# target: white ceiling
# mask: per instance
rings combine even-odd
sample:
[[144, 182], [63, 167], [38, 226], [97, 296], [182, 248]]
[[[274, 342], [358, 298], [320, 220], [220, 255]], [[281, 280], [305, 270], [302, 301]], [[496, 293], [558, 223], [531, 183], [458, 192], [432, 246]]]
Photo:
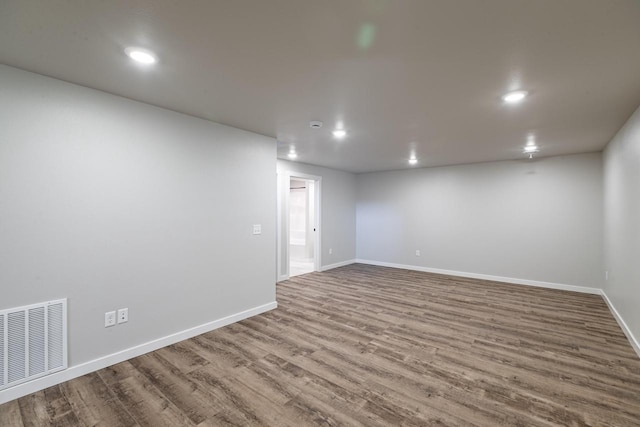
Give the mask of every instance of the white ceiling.
[[[523, 158], [522, 150], [528, 134], [534, 134], [544, 156], [601, 150], [640, 103], [640, 2], [636, 0], [401, 0], [262, 0], [190, 1], [126, 0], [95, 1], [79, 0], [1, 0], [0, 5], [0, 62], [14, 66], [277, 138], [279, 157], [285, 158], [290, 146], [295, 145], [299, 161], [356, 172], [405, 168], [411, 150], [415, 150], [420, 167]], [[159, 55], [159, 64], [146, 70], [132, 63], [122, 52], [130, 44], [149, 48]], [[500, 96], [510, 89], [527, 89], [532, 95], [518, 106], [503, 105]], [[333, 140], [330, 130], [341, 121], [350, 134], [342, 141]], [[326, 124], [321, 130], [310, 130], [308, 122], [314, 118]]]

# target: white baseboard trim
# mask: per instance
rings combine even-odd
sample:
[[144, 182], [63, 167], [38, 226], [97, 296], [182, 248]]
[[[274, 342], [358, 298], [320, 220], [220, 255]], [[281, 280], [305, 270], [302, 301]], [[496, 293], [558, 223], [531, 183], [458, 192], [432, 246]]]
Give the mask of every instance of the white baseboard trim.
[[[322, 266], [321, 266], [319, 271], [322, 272], [330, 270], [336, 268], [352, 264], [356, 262], [355, 258], [350, 260], [344, 261], [328, 265]], [[280, 282], [291, 279], [289, 275], [279, 275], [276, 282]]]
[[370, 260], [356, 259], [355, 263], [358, 263], [419, 271], [455, 276], [502, 282], [547, 288], [571, 291], [585, 293], [601, 295], [601, 289], [597, 288], [538, 281], [531, 280], [490, 275], [484, 274], [464, 272], [411, 265], [397, 264]]
[[332, 269], [352, 264], [356, 262], [355, 258], [350, 260], [343, 261], [323, 266], [322, 266], [320, 271], [324, 272]]
[[0, 404], [2, 404], [46, 388], [124, 361], [193, 337], [277, 308], [277, 301], [262, 305], [213, 321], [182, 331], [169, 335], [105, 356], [71, 367], [63, 371], [12, 387], [0, 392]]
[[626, 336], [631, 345], [640, 358], [640, 341], [633, 334], [622, 317], [617, 310], [609, 298], [606, 294], [604, 290], [601, 290], [601, 294], [603, 298], [608, 306], [615, 319], [621, 328], [623, 332]]

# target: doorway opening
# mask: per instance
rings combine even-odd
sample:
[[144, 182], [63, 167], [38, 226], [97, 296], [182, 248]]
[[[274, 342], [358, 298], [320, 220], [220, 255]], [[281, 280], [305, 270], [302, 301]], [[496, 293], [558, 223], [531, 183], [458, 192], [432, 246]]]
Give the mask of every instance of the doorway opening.
[[289, 182], [288, 214], [289, 220], [289, 238], [288, 242], [289, 264], [289, 276], [291, 277], [316, 271], [316, 241], [317, 237], [316, 216], [316, 188], [315, 181], [296, 177], [290, 177]]
[[277, 173], [277, 232], [276, 281], [278, 282], [286, 280], [293, 276], [321, 270], [322, 219], [321, 212], [322, 177], [294, 171], [280, 170]]

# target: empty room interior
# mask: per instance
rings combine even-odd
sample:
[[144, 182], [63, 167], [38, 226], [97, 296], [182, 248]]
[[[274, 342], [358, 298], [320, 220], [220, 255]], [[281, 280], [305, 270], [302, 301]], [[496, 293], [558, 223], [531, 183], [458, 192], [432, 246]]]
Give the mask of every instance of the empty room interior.
[[0, 4], [0, 426], [640, 426], [640, 3], [636, 0], [265, 0], [159, 1], [3, 0]]

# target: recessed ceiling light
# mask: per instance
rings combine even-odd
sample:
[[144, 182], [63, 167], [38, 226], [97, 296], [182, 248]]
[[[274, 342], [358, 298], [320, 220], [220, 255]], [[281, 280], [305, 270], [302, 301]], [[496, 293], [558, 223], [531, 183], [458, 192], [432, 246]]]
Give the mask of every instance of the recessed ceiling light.
[[324, 122], [316, 120], [311, 120], [309, 124], [311, 129], [318, 129], [322, 127]]
[[410, 165], [414, 165], [418, 163], [418, 159], [414, 156], [413, 157], [412, 155], [408, 161]]
[[142, 64], [150, 65], [156, 63], [157, 59], [155, 55], [151, 52], [147, 50], [139, 48], [133, 47], [129, 47], [125, 49], [125, 53], [133, 60]]
[[345, 137], [346, 135], [346, 131], [343, 129], [337, 129], [333, 131], [333, 136], [336, 138], [340, 139]]
[[534, 154], [539, 152], [539, 148], [535, 143], [533, 144], [527, 144], [524, 148], [524, 149], [523, 153], [528, 155], [529, 159], [532, 159]]
[[293, 159], [297, 158], [297, 153], [295, 151], [291, 151], [288, 153], [288, 157], [291, 159]]
[[503, 101], [507, 103], [518, 103], [522, 101], [529, 94], [527, 93], [529, 92], [520, 90], [521, 91], [513, 91], [506, 94], [502, 97]]

